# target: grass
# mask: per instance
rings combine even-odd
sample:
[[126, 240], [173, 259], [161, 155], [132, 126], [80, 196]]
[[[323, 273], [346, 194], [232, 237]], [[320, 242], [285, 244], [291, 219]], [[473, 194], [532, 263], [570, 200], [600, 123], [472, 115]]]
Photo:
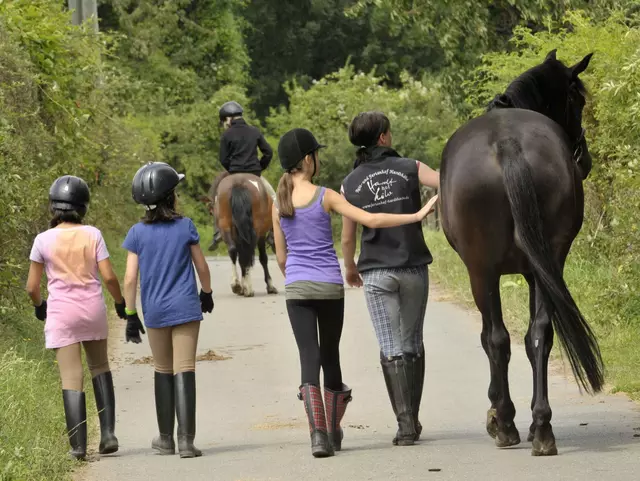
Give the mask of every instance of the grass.
[[[30, 310], [26, 312], [14, 311], [9, 315], [3, 314], [0, 326], [0, 351], [4, 353], [0, 358], [0, 481], [54, 481], [70, 479], [70, 471], [79, 464], [67, 458], [68, 446], [59, 377], [53, 352], [44, 349], [42, 323], [34, 318]], [[89, 378], [84, 378], [87, 395], [87, 411], [91, 416], [89, 423], [89, 435], [95, 438], [95, 404]]]
[[[604, 257], [583, 256], [579, 245], [574, 247], [565, 269], [565, 280], [578, 306], [597, 336], [606, 368], [606, 380], [613, 392], [625, 392], [636, 400], [640, 400], [640, 317], [640, 301], [625, 281], [624, 274], [615, 264]], [[435, 280], [459, 302], [476, 310], [471, 293], [467, 271], [459, 257], [448, 244], [442, 232], [426, 231], [426, 239], [434, 257], [430, 272]], [[512, 338], [523, 339], [529, 321], [528, 304], [528, 287], [522, 276], [502, 276], [501, 283], [501, 295], [504, 318]], [[558, 342], [554, 346], [554, 357], [559, 358]]]

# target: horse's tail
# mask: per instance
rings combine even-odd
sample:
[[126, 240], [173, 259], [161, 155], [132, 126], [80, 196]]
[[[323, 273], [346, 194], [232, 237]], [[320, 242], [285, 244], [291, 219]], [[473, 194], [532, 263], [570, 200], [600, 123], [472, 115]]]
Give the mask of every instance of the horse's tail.
[[503, 180], [513, 216], [518, 244], [525, 254], [531, 266], [536, 283], [543, 295], [543, 300], [562, 345], [568, 356], [575, 377], [587, 392], [600, 392], [604, 383], [604, 367], [597, 341], [592, 331], [579, 310], [564, 281], [562, 269], [554, 256], [550, 244], [543, 231], [543, 226], [531, 168], [525, 157], [521, 144], [516, 140], [512, 138], [497, 142], [498, 159], [502, 167]]
[[234, 185], [231, 190], [231, 194], [230, 201], [233, 227], [232, 228], [234, 234], [236, 247], [240, 264], [243, 267], [250, 267], [254, 265], [255, 251], [257, 240], [257, 236], [253, 225], [252, 206], [252, 199], [250, 193], [246, 188], [239, 185]]

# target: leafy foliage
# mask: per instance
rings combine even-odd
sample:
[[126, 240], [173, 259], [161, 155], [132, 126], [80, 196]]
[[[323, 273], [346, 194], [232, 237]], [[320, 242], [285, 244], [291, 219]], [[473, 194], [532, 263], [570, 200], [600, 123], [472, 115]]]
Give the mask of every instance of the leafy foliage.
[[277, 138], [293, 127], [305, 127], [312, 131], [319, 141], [329, 147], [321, 152], [322, 166], [317, 182], [339, 190], [341, 181], [351, 171], [356, 149], [349, 141], [346, 132], [353, 118], [360, 112], [370, 110], [380, 110], [386, 113], [390, 119], [394, 136], [394, 145], [402, 155], [424, 161], [436, 168], [439, 164], [440, 151], [445, 141], [455, 128], [456, 120], [450, 100], [436, 82], [421, 82], [412, 78], [407, 74], [402, 75], [403, 89], [392, 89], [381, 84], [381, 79], [372, 74], [356, 73], [352, 66], [348, 65], [316, 82], [307, 91], [294, 81], [287, 88], [290, 105], [273, 111], [267, 120], [268, 132]]
[[153, 156], [156, 145], [127, 121], [116, 118], [112, 107], [117, 101], [113, 95], [116, 86], [127, 81], [122, 73], [104, 66], [100, 58], [109, 54], [103, 43], [104, 37], [93, 34], [90, 30], [71, 26], [70, 16], [58, 0], [16, 0], [0, 3], [0, 171], [0, 222], [2, 226], [0, 237], [0, 352], [7, 353], [0, 358], [0, 471], [2, 479], [62, 479], [73, 465], [65, 458], [64, 425], [59, 383], [52, 353], [43, 351], [42, 324], [36, 320], [23, 290], [28, 264], [29, 251], [35, 235], [47, 227], [47, 195], [50, 184], [60, 174], [80, 175], [90, 186], [92, 199], [87, 221], [106, 231], [120, 231], [137, 217], [130, 195], [130, 180], [141, 159]]

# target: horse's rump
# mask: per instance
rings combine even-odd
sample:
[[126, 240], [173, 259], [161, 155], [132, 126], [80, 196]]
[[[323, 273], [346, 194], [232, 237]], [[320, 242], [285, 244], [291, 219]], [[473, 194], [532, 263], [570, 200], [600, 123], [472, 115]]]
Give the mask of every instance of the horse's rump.
[[234, 189], [246, 190], [252, 212], [251, 217], [254, 229], [258, 238], [263, 238], [272, 227], [272, 222], [271, 213], [272, 201], [262, 184], [261, 180], [257, 175], [241, 173], [242, 174], [231, 174], [221, 179], [218, 184], [215, 199], [211, 199], [214, 204], [214, 208], [217, 213], [219, 226], [222, 231], [230, 231], [233, 223], [231, 217], [231, 195]]
[[[552, 237], [556, 229], [566, 234], [568, 227], [574, 226], [575, 234], [579, 228], [582, 216], [581, 203], [576, 203], [576, 195], [582, 195], [582, 186], [571, 163], [571, 152], [567, 147], [565, 134], [556, 123], [536, 112], [518, 109], [493, 111], [470, 121], [453, 134], [445, 148], [441, 170], [441, 204], [443, 228], [449, 240], [464, 259], [470, 250], [488, 252], [493, 258], [485, 259], [489, 263], [503, 264], [503, 273], [519, 272], [526, 262], [514, 246], [516, 238], [514, 222], [503, 179], [503, 168], [504, 156], [499, 155], [498, 146], [507, 142], [516, 142], [526, 154], [517, 161], [528, 163], [542, 220], [547, 234]], [[557, 217], [562, 215], [562, 223]]]

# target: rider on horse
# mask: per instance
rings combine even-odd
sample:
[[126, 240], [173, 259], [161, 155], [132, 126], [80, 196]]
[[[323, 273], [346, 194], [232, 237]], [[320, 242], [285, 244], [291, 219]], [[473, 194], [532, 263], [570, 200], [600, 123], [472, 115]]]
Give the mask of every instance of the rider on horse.
[[[263, 186], [274, 202], [276, 194], [274, 190], [267, 180], [260, 173], [267, 168], [273, 156], [272, 148], [259, 130], [255, 127], [248, 125], [242, 117], [243, 109], [236, 101], [230, 101], [223, 104], [219, 112], [220, 121], [224, 126], [225, 130], [221, 138], [219, 159], [225, 170], [215, 180], [210, 193], [211, 202], [215, 205], [217, 187], [222, 179], [230, 174], [243, 173], [254, 174], [260, 178]], [[214, 238], [208, 250], [215, 250], [222, 239], [221, 234], [216, 221], [214, 219]], [[268, 244], [273, 248], [273, 233], [269, 232], [266, 239]], [[257, 152], [258, 147], [263, 155], [259, 160]]]

